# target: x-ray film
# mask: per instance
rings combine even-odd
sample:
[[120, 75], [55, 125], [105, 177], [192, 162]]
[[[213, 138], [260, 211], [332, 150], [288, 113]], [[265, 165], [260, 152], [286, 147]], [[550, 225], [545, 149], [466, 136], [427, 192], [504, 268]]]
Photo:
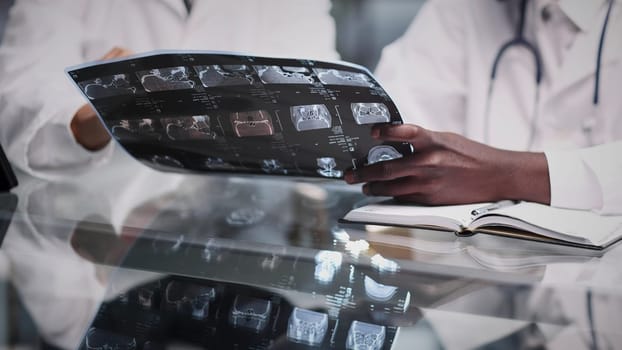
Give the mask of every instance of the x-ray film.
[[134, 337], [130, 337], [117, 333], [110, 332], [110, 331], [92, 328], [87, 331], [84, 342], [86, 350], [101, 350], [108, 349], [129, 350], [133, 350], [137, 349], [137, 342]]
[[78, 83], [85, 95], [90, 99], [98, 99], [115, 96], [131, 94], [135, 93], [137, 89], [132, 86], [127, 75], [125, 74], [114, 74], [114, 75], [102, 77], [98, 77], [84, 81]]
[[188, 283], [183, 283], [175, 281], [170, 281], [167, 286], [164, 293], [163, 308], [180, 314], [187, 315], [196, 320], [205, 320], [209, 315], [209, 306], [210, 302], [214, 301], [216, 290], [212, 287], [204, 286]]
[[174, 90], [193, 89], [195, 85], [194, 81], [189, 78], [189, 68], [182, 66], [176, 67], [157, 68], [147, 71], [141, 71], [137, 73], [142, 85], [147, 92], [152, 92]]
[[352, 103], [351, 106], [352, 113], [356, 123], [360, 125], [367, 124], [387, 123], [391, 121], [389, 109], [382, 103]]
[[369, 152], [368, 157], [368, 164], [372, 164], [380, 162], [385, 161], [401, 158], [402, 154], [395, 149], [394, 147], [386, 145], [379, 145], [381, 146], [376, 146], [372, 148]]
[[314, 81], [310, 73], [309, 69], [303, 67], [283, 66], [254, 66], [261, 80], [265, 84], [312, 84]]
[[142, 119], [120, 120], [112, 123], [110, 127], [111, 134], [118, 140], [122, 142], [125, 141], [132, 141], [139, 142], [142, 140], [160, 140], [162, 136], [161, 134], [157, 132], [154, 126], [154, 120], [147, 118]]
[[378, 350], [382, 349], [386, 335], [386, 327], [358, 321], [353, 321], [349, 330], [346, 342], [346, 350]]
[[263, 160], [262, 161], [262, 169], [266, 174], [270, 174], [283, 173], [285, 176], [287, 173], [287, 169], [285, 169], [278, 159], [265, 159]]
[[235, 299], [229, 315], [229, 320], [231, 325], [236, 328], [244, 328], [252, 330], [258, 333], [262, 332], [266, 327], [270, 320], [270, 316], [272, 309], [272, 305], [271, 301], [238, 295]]
[[331, 128], [332, 122], [330, 113], [325, 105], [319, 104], [312, 105], [294, 106], [290, 108], [292, 121], [297, 131], [302, 131]]
[[215, 138], [216, 136], [211, 129], [209, 116], [204, 115], [202, 116], [180, 117], [170, 118], [164, 118], [160, 119], [163, 128], [165, 129], [166, 135], [170, 140], [206, 140]]
[[290, 341], [304, 344], [312, 346], [317, 346], [321, 344], [327, 332], [328, 326], [328, 316], [327, 314], [299, 308], [294, 308], [288, 322], [287, 333], [287, 337]]
[[212, 65], [208, 66], [195, 66], [194, 68], [201, 82], [204, 87], [234, 86], [245, 85], [252, 85], [254, 82], [254, 78], [251, 69], [246, 65]]
[[231, 113], [231, 122], [233, 126], [236, 137], [262, 136], [269, 136], [274, 134], [274, 128], [270, 114], [264, 110], [257, 110], [259, 111], [237, 112]]
[[371, 79], [368, 75], [364, 73], [347, 71], [335, 69], [326, 69], [318, 68], [314, 70], [322, 84], [329, 85], [337, 85], [356, 86], [371, 87], [375, 86]]
[[337, 170], [337, 164], [334, 158], [330, 157], [321, 157], [317, 159], [317, 164], [318, 168], [317, 171], [321, 176], [329, 178], [339, 178], [343, 176], [343, 172], [341, 170]]
[[377, 301], [382, 302], [390, 300], [397, 292], [397, 287], [393, 286], [385, 285], [378, 283], [368, 276], [365, 276], [364, 281], [364, 286], [366, 295], [371, 299]]
[[[409, 155], [413, 150], [408, 143], [380, 141], [371, 137], [371, 128], [377, 124], [399, 125], [403, 123], [398, 109], [386, 92], [367, 69], [353, 64], [297, 59], [262, 57], [219, 52], [186, 52], [160, 51], [108, 62], [97, 62], [68, 69], [67, 73], [95, 110], [113, 138], [133, 156], [145, 164], [159, 170], [192, 173], [236, 173], [342, 179], [346, 170]], [[328, 278], [331, 270], [318, 268], [318, 276]]]

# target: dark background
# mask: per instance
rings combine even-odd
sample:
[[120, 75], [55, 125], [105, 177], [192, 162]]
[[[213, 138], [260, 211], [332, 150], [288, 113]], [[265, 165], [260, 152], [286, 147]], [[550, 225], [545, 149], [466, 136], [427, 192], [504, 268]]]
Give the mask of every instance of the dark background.
[[[354, 62], [365, 66], [373, 70], [380, 56], [380, 52], [383, 47], [397, 38], [403, 33], [420, 7], [424, 0], [332, 0], [333, 4], [332, 14], [336, 21], [337, 35], [337, 49], [341, 55], [343, 60]], [[0, 33], [2, 33], [6, 22], [7, 12], [14, 0], [0, 0]]]

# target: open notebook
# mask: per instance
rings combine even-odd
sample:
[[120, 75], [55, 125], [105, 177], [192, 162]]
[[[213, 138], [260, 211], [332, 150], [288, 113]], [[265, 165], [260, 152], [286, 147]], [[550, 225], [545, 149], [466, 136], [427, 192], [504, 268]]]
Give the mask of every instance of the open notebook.
[[351, 211], [340, 221], [347, 223], [359, 223], [379, 225], [414, 227], [450, 231], [454, 232], [458, 235], [470, 235], [476, 233], [485, 233], [532, 240], [595, 249], [603, 249], [622, 238], [622, 216], [603, 216], [587, 211], [572, 210], [555, 208], [535, 203], [523, 202], [477, 213], [478, 209], [488, 206], [492, 203], [484, 203], [464, 205], [430, 207], [400, 204], [390, 201], [360, 207]]

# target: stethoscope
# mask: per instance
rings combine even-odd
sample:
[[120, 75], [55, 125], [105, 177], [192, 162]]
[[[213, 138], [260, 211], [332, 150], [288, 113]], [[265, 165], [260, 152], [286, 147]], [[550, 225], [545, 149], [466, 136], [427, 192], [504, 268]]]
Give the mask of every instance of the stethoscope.
[[[531, 149], [536, 135], [536, 126], [539, 115], [540, 88], [543, 74], [543, 63], [538, 48], [525, 39], [524, 33], [525, 21], [528, 0], [521, 0], [520, 5], [520, 15], [515, 37], [502, 45], [495, 57], [491, 72], [487, 97], [484, 123], [485, 127], [484, 134], [484, 139], [485, 143], [489, 143], [490, 137], [490, 113], [491, 101], [498, 70], [503, 55], [512, 47], [522, 47], [528, 50], [532, 54], [535, 64], [535, 74], [536, 90], [528, 140], [527, 149]], [[602, 56], [606, 33], [611, 11], [613, 6], [614, 0], [608, 0], [608, 5], [606, 14], [600, 36], [596, 60], [595, 81], [592, 103], [595, 110], [599, 103], [600, 95], [599, 95], [601, 72]], [[595, 350], [599, 348], [597, 340], [596, 331], [594, 321], [594, 312], [593, 295], [590, 289], [586, 294], [586, 302], [591, 341], [590, 348]], [[587, 121], [582, 126], [582, 130], [585, 135], [590, 145], [594, 145], [592, 133], [595, 123], [593, 118]]]
[[[495, 57], [491, 72], [488, 89], [484, 120], [484, 142], [489, 144], [490, 138], [490, 114], [491, 102], [498, 70], [503, 56], [510, 48], [517, 47], [522, 47], [528, 50], [532, 54], [535, 64], [535, 75], [536, 89], [528, 139], [527, 149], [531, 149], [536, 135], [536, 126], [539, 116], [540, 89], [543, 73], [543, 63], [538, 48], [524, 38], [525, 20], [528, 0], [521, 0], [520, 5], [520, 15], [515, 37], [502, 45]], [[596, 66], [594, 90], [592, 103], [595, 109], [599, 103], [599, 94], [601, 70], [602, 55], [608, 23], [614, 0], [608, 0], [608, 6], [606, 15], [601, 33], [596, 60]], [[589, 145], [594, 145], [592, 133], [595, 123], [595, 119], [587, 119], [582, 126], [582, 130], [588, 140]]]

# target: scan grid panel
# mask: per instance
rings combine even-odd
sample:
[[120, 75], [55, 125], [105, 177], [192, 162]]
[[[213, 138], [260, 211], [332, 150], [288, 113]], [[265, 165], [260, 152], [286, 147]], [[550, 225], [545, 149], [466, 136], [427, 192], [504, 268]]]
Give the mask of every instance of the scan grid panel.
[[353, 65], [306, 60], [274, 58], [203, 52], [189, 53], [159, 52], [118, 61], [88, 65], [68, 70], [69, 75], [96, 110], [113, 137], [131, 154], [149, 166], [167, 171], [222, 172], [342, 178], [345, 170], [401, 157], [412, 152], [410, 145], [403, 143], [381, 143], [371, 137], [371, 127], [377, 123], [402, 124], [402, 119], [393, 101], [366, 69]]

